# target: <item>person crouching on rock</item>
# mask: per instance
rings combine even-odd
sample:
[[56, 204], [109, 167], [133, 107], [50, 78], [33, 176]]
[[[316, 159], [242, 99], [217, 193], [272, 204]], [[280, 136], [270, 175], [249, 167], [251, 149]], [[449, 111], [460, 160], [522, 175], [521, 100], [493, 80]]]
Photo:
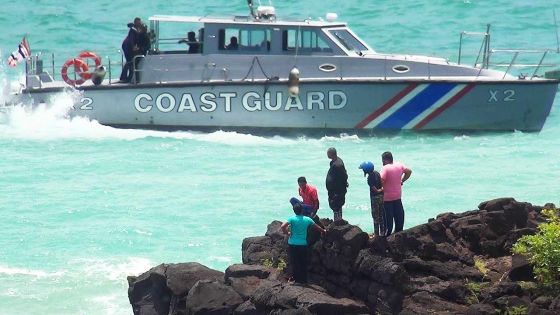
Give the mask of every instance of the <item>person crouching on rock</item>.
[[302, 205], [303, 215], [307, 216], [313, 219], [314, 222], [323, 228], [318, 216], [317, 217], [317, 212], [319, 208], [319, 202], [317, 189], [314, 185], [308, 184], [306, 179], [303, 175], [297, 179], [299, 190], [299, 195], [302, 197], [303, 201], [300, 200], [294, 197], [290, 198], [290, 204], [293, 206], [298, 203]]
[[288, 243], [289, 249], [288, 253], [293, 272], [293, 278], [296, 283], [304, 284], [307, 283], [308, 252], [307, 233], [309, 226], [311, 226], [322, 234], [326, 233], [326, 230], [315, 224], [311, 218], [303, 215], [303, 209], [301, 204], [298, 203], [293, 205], [293, 210], [296, 215], [291, 217], [280, 226], [283, 233], [289, 235]]

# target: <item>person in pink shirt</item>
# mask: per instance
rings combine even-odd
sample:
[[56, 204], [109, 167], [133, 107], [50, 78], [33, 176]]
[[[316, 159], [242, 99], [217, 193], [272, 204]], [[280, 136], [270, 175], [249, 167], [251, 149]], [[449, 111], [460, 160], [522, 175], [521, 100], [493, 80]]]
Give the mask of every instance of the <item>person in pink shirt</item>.
[[401, 199], [403, 183], [411, 177], [412, 170], [401, 163], [397, 162], [394, 163], [392, 153], [387, 151], [382, 154], [383, 167], [380, 173], [384, 194], [384, 202], [386, 226], [386, 236], [388, 236], [392, 233], [394, 220], [395, 229], [394, 232], [398, 232], [403, 230], [404, 222], [404, 210]]

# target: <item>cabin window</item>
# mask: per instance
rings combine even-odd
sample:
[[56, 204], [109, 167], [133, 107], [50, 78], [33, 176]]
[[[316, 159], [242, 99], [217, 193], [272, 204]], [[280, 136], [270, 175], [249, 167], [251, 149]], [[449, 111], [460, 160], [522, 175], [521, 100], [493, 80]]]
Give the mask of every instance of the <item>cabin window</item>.
[[366, 51], [369, 49], [364, 45], [346, 29], [337, 29], [328, 31], [338, 40], [338, 42], [348, 50], [357, 52]]
[[228, 28], [219, 30], [219, 50], [235, 52], [244, 51], [248, 52], [267, 53], [270, 49], [270, 45], [271, 35], [270, 30], [260, 29], [249, 29]]
[[283, 31], [283, 50], [294, 54], [296, 50], [300, 53], [318, 52], [322, 52], [333, 53], [331, 48], [326, 41], [324, 41], [316, 31], [310, 30], [292, 29], [288, 29]]
[[198, 54], [202, 53], [204, 38], [204, 25], [201, 23], [163, 23], [152, 21], [150, 30], [152, 38], [152, 48], [155, 52], [165, 54], [183, 54], [187, 53], [194, 54]]

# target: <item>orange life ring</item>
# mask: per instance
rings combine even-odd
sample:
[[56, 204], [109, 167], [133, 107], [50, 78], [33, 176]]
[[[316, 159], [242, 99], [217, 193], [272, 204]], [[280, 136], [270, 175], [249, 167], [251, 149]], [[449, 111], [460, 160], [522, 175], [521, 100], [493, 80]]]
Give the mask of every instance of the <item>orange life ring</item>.
[[[95, 68], [99, 67], [102, 63], [101, 58], [94, 53], [89, 51], [85, 51], [81, 53], [80, 53], [78, 57], [79, 58], [83, 60], [84, 59], [93, 59], [93, 60], [95, 64]], [[93, 74], [87, 71], [86, 71], [80, 73], [80, 77], [85, 80], [87, 80], [91, 78]]]
[[[68, 84], [74, 86], [83, 84], [87, 80], [82, 77], [82, 73], [87, 73], [90, 69], [84, 60], [76, 58], [72, 58], [67, 60], [64, 64], [61, 70], [61, 75], [63, 80]], [[74, 70], [77, 75], [80, 76], [80, 79], [73, 80], [68, 78], [68, 69], [70, 66], [74, 66]]]

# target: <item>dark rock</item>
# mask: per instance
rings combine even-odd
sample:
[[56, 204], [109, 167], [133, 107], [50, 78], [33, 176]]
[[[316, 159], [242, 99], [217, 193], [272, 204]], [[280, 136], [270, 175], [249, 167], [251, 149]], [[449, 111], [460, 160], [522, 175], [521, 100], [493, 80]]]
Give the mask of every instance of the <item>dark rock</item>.
[[268, 313], [263, 311], [258, 311], [253, 303], [249, 300], [247, 300], [236, 308], [233, 313], [235, 315], [268, 315]]
[[478, 258], [485, 262], [484, 263], [489, 272], [488, 271], [487, 277], [493, 282], [497, 282], [501, 280], [511, 269], [512, 260], [511, 256], [505, 256], [493, 258], [492, 257], [488, 258], [483, 258], [479, 256]]
[[425, 291], [431, 294], [434, 294], [438, 296], [447, 300], [454, 301], [464, 301], [467, 291], [464, 285], [464, 281], [461, 280], [445, 281], [439, 278], [432, 276], [425, 277], [416, 278], [410, 279], [410, 288], [413, 292], [420, 291]]
[[305, 309], [314, 314], [323, 314], [327, 315], [332, 314], [362, 314], [369, 313], [369, 309], [362, 303], [346, 298], [339, 299], [335, 298], [306, 286], [292, 285], [285, 284], [278, 282], [268, 282], [260, 287], [250, 300], [255, 305], [257, 309], [273, 310], [282, 309]]
[[444, 300], [436, 296], [424, 291], [423, 291], [412, 294], [413, 295], [404, 299], [403, 304], [403, 310], [399, 314], [403, 315], [406, 314], [443, 314], [441, 313], [463, 314], [467, 311], [467, 307], [465, 305], [459, 304]]
[[212, 280], [223, 281], [224, 277], [224, 273], [216, 270], [211, 269], [205, 266], [195, 262], [188, 262], [190, 263], [169, 264], [166, 271], [167, 286], [175, 296], [181, 297], [185, 296], [198, 280]]
[[505, 206], [514, 202], [516, 202], [514, 198], [508, 197], [510, 198], [500, 198], [487, 201], [480, 203], [478, 207], [481, 210], [493, 211], [502, 210]]
[[194, 284], [202, 279], [212, 279], [223, 282], [223, 273], [206, 267], [198, 263], [190, 262], [192, 263], [170, 264], [163, 264], [155, 267], [140, 276], [129, 279], [129, 299], [133, 309], [134, 314], [140, 314], [144, 315], [153, 314], [179, 314], [183, 312], [185, 307], [185, 297]]
[[230, 278], [230, 282], [227, 284], [229, 285], [245, 300], [249, 299], [251, 295], [253, 295], [258, 288], [265, 280], [252, 276], [240, 278]]
[[557, 315], [558, 313], [554, 311], [549, 310], [540, 308], [535, 304], [530, 304], [527, 310], [527, 311], [526, 315]]
[[312, 315], [315, 314], [306, 309], [289, 309], [285, 310], [282, 309], [278, 310], [274, 310], [270, 312], [270, 315]]
[[501, 282], [496, 285], [492, 285], [482, 292], [483, 302], [487, 302], [486, 303], [503, 296], [522, 296], [524, 293], [519, 284], [512, 282]]
[[383, 284], [392, 285], [397, 288], [408, 283], [408, 276], [402, 265], [394, 262], [389, 258], [372, 254], [369, 250], [365, 249], [359, 253], [354, 265], [356, 270], [370, 279]]
[[188, 315], [230, 315], [243, 301], [240, 295], [235, 292], [232, 288], [218, 281], [212, 280], [200, 280], [191, 289], [186, 299], [186, 310]]
[[506, 217], [513, 222], [517, 229], [524, 228], [527, 226], [528, 214], [531, 205], [527, 203], [519, 202], [515, 202], [504, 206], [504, 210], [506, 211]]
[[167, 287], [165, 274], [167, 267], [164, 263], [153, 268], [137, 277], [133, 277], [129, 278], [129, 286], [128, 293], [130, 302], [135, 315], [166, 315], [169, 313], [169, 309], [172, 293]]
[[271, 238], [273, 242], [283, 242], [286, 237], [286, 235], [282, 232], [281, 228], [282, 222], [278, 221], [272, 221], [267, 227], [267, 231], [264, 235], [270, 238]]
[[387, 254], [389, 247], [386, 237], [375, 237], [368, 240], [367, 247], [369, 248], [372, 253], [379, 255], [384, 256]]
[[272, 242], [270, 238], [265, 236], [261, 236], [259, 237], [251, 237], [243, 239], [242, 248], [242, 260], [244, 264], [262, 264], [265, 259], [273, 259], [272, 254]]
[[488, 211], [489, 212], [481, 212], [482, 219], [486, 224], [482, 227], [488, 229], [497, 235], [505, 235], [511, 230], [515, 227], [515, 223], [507, 216], [505, 210], [497, 210], [492, 212]]
[[557, 295], [552, 301], [549, 307], [549, 310], [558, 311], [560, 314], [560, 295]]
[[260, 279], [264, 279], [268, 278], [271, 274], [275, 272], [275, 270], [261, 265], [253, 265], [235, 264], [228, 267], [225, 272], [225, 279], [227, 284], [229, 278], [239, 278], [251, 276], [256, 277]]
[[526, 307], [530, 304], [529, 301], [523, 299], [517, 296], [501, 296], [496, 299], [490, 302], [495, 306], [495, 307], [503, 311], [505, 311], [508, 309], [515, 307], [519, 307], [524, 306]]
[[278, 270], [258, 265], [249, 265], [238, 264], [230, 266], [226, 269], [225, 278], [225, 283], [229, 285], [245, 300], [249, 298], [261, 284], [263, 279], [274, 280], [278, 280]]
[[553, 297], [547, 296], [540, 296], [533, 300], [533, 303], [537, 305], [540, 308], [544, 309], [548, 309], [550, 306], [553, 300]]
[[523, 255], [512, 255], [512, 265], [508, 275], [509, 279], [513, 281], [534, 281], [534, 275], [532, 266]]
[[466, 279], [466, 278], [479, 281], [482, 280], [482, 274], [477, 270], [470, 266], [465, 265], [455, 261], [448, 262], [430, 261], [425, 261], [418, 258], [411, 258], [403, 260], [403, 265], [408, 273], [416, 275], [423, 275], [427, 276], [432, 275], [445, 280], [454, 279]]
[[466, 312], [467, 315], [495, 315], [499, 314], [497, 310], [491, 305], [487, 304], [474, 304], [470, 306], [469, 306]]

